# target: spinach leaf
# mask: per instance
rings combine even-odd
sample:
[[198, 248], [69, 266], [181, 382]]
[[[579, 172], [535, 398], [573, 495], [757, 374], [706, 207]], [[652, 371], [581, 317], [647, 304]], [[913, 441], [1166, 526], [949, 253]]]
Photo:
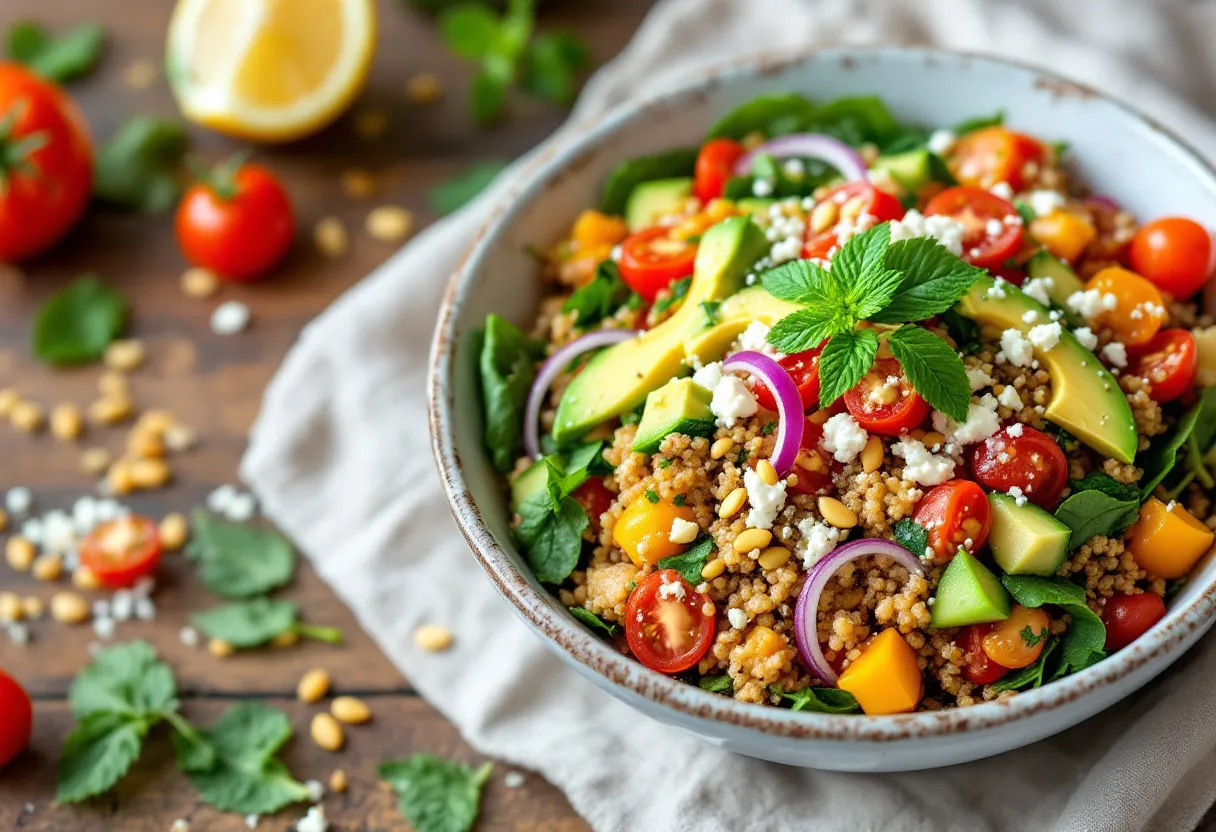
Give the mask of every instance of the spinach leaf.
[[562, 583], [577, 566], [582, 550], [582, 534], [589, 524], [587, 513], [581, 504], [569, 495], [586, 479], [585, 468], [582, 476], [567, 474], [560, 456], [552, 455], [543, 458], [545, 482], [544, 487], [520, 504], [519, 511], [522, 522], [514, 532], [524, 547], [529, 564], [538, 579], [545, 583]]
[[271, 530], [223, 520], [207, 511], [196, 509], [192, 514], [192, 537], [185, 551], [186, 556], [197, 562], [202, 580], [211, 592], [229, 599], [242, 599], [262, 594], [287, 584], [294, 575], [296, 560], [294, 548], [284, 536]]
[[717, 122], [710, 130], [706, 138], [711, 139], [724, 137], [739, 140], [751, 133], [759, 133], [768, 138], [802, 131], [814, 116], [816, 109], [814, 104], [804, 97], [795, 93], [778, 93], [755, 98], [733, 110]]
[[610, 215], [623, 215], [629, 195], [637, 185], [650, 180], [693, 176], [698, 148], [682, 148], [642, 157], [633, 158], [622, 163], [609, 174], [604, 186], [600, 201], [600, 210]]
[[882, 99], [876, 96], [841, 97], [818, 107], [805, 127], [807, 132], [826, 133], [856, 147], [870, 141], [885, 150], [887, 146], [901, 141], [908, 133], [909, 128], [902, 126], [889, 111]]
[[973, 354], [979, 351], [981, 346], [979, 326], [972, 320], [963, 316], [952, 308], [944, 311], [940, 317], [951, 338], [955, 341], [958, 351], [967, 354]]
[[782, 699], [790, 704], [791, 710], [835, 714], [846, 714], [859, 713], [861, 709], [854, 696], [847, 691], [836, 688], [810, 686], [787, 694], [780, 685], [772, 685], [770, 691], [782, 697]]
[[1048, 639], [1038, 659], [1030, 665], [1009, 674], [992, 684], [993, 689], [998, 692], [1010, 690], [1018, 691], [1040, 687], [1044, 681], [1044, 672], [1046, 667], [1059, 645], [1060, 640], [1054, 637]]
[[1065, 579], [1023, 575], [1005, 575], [1000, 579], [1017, 603], [1029, 608], [1036, 608], [1048, 604], [1060, 607], [1071, 616], [1069, 628], [1061, 642], [1062, 651], [1059, 663], [1049, 678], [1050, 682], [1070, 673], [1082, 670], [1105, 658], [1106, 631], [1103, 622], [1087, 605], [1085, 589]]
[[925, 557], [928, 546], [928, 533], [926, 529], [912, 518], [906, 517], [897, 522], [894, 528], [894, 538], [897, 543], [919, 558]]
[[121, 334], [127, 320], [128, 303], [122, 294], [103, 283], [97, 275], [89, 274], [77, 278], [65, 288], [51, 296], [38, 310], [33, 327], [33, 350], [36, 358], [53, 365], [72, 365], [100, 359], [109, 344]]
[[722, 675], [701, 677], [697, 682], [698, 687], [702, 689], [710, 692], [728, 695], [732, 695], [734, 690], [733, 682], [730, 676], [726, 674], [720, 674]]
[[1122, 483], [1103, 473], [1092, 473], [1079, 480], [1071, 482], [1071, 490], [1073, 494], [1084, 491], [1099, 491], [1113, 498], [1123, 501], [1135, 501], [1139, 499], [1140, 491], [1137, 487]]
[[619, 268], [616, 263], [610, 260], [606, 260], [598, 264], [594, 278], [585, 285], [575, 290], [561, 307], [563, 312], [576, 312], [576, 326], [587, 328], [611, 316], [620, 308], [627, 303], [633, 293], [629, 286], [621, 278]]
[[662, 559], [657, 564], [660, 569], [675, 569], [689, 583], [695, 586], [702, 582], [701, 571], [710, 557], [717, 550], [712, 537], [705, 535], [700, 539], [689, 549], [683, 553]]
[[1141, 487], [1141, 500], [1146, 501], [1150, 498], [1158, 485], [1165, 480], [1176, 464], [1178, 452], [1188, 441], [1205, 412], [1209, 419], [1216, 418], [1212, 410], [1216, 410], [1216, 388], [1209, 388], [1214, 394], [1209, 396], [1208, 391], [1204, 391], [1205, 395], [1177, 420], [1173, 428], [1168, 434], [1157, 438], [1146, 452], [1144, 458], [1137, 461], [1144, 472]]
[[987, 116], [978, 116], [963, 121], [955, 125], [951, 130], [956, 136], [962, 136], [966, 134], [986, 127], [995, 126], [1001, 126], [1004, 122], [1004, 110], [999, 110], [992, 114]]
[[[1055, 517], [1073, 530], [1069, 543], [1070, 551], [1076, 550], [1094, 535], [1115, 536], [1121, 533], [1138, 519], [1140, 503], [1138, 498], [1122, 499], [1099, 488], [1091, 488], [1087, 490], [1075, 490], [1056, 510]], [[1082, 485], [1082, 481], [1074, 484], [1074, 489]]]
[[475, 768], [427, 754], [416, 754], [406, 759], [382, 763], [378, 768], [378, 776], [389, 783], [399, 797], [399, 808], [403, 816], [419, 832], [467, 832], [473, 827], [478, 815], [482, 789], [493, 768], [491, 762]]
[[106, 792], [124, 776], [141, 753], [143, 739], [154, 724], [159, 721], [159, 717], [143, 717], [111, 711], [101, 711], [82, 718], [66, 737], [60, 759], [56, 800], [61, 803], [75, 803]]
[[298, 619], [298, 606], [295, 602], [257, 598], [252, 600], [230, 604], [192, 615], [191, 621], [210, 638], [222, 640], [237, 648], [249, 648], [262, 645], [285, 633], [293, 632], [303, 636], [334, 643], [341, 642], [341, 632], [335, 628], [321, 627], [299, 624]]
[[521, 450], [524, 413], [527, 398], [535, 376], [535, 363], [540, 354], [539, 347], [508, 321], [492, 313], [487, 318], [478, 352], [484, 421], [484, 439], [494, 465], [501, 473], [511, 470]]
[[613, 636], [619, 629], [618, 625], [606, 621], [590, 611], [583, 607], [576, 606], [568, 608], [572, 616], [594, 631], [598, 631], [608, 636]]

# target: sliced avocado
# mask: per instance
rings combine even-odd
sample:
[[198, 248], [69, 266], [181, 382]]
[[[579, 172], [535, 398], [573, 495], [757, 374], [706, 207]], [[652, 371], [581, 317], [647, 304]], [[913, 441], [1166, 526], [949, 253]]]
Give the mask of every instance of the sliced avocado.
[[681, 177], [643, 182], [634, 187], [627, 200], [625, 211], [625, 219], [630, 229], [635, 230], [655, 225], [660, 217], [678, 212], [692, 192], [693, 179], [685, 177]]
[[1010, 615], [1012, 603], [1010, 596], [993, 573], [968, 552], [960, 549], [946, 568], [939, 581], [932, 609], [930, 627], [937, 628], [957, 627], [1003, 620]]
[[657, 451], [664, 438], [671, 433], [678, 433], [690, 436], [711, 436], [716, 428], [715, 419], [710, 409], [711, 392], [695, 383], [689, 378], [679, 378], [671, 381], [648, 394], [642, 417], [639, 423], [632, 451], [651, 455]]
[[803, 307], [777, 298], [758, 285], [742, 290], [723, 301], [716, 311], [716, 324], [684, 342], [684, 350], [688, 364], [694, 364], [694, 358], [702, 364], [718, 360], [724, 355], [726, 350], [754, 320], [770, 326]]
[[750, 215], [767, 215], [769, 208], [777, 201], [769, 198], [748, 197], [748, 198], [739, 199], [735, 204], [738, 209]]
[[1067, 558], [1071, 533], [1071, 529], [1042, 508], [1028, 502], [1018, 505], [1017, 499], [1007, 494], [995, 492], [988, 494], [992, 520], [988, 541], [994, 560], [1006, 573], [1053, 576]]
[[721, 301], [741, 289], [745, 274], [770, 246], [763, 232], [749, 217], [732, 217], [708, 229], [702, 237], [695, 260], [693, 277], [683, 304], [671, 317], [638, 337], [615, 345], [596, 354], [563, 392], [555, 418], [552, 437], [560, 445], [568, 444], [599, 424], [643, 403], [648, 393], [686, 371], [684, 342], [711, 327], [701, 306], [702, 301]]
[[1053, 282], [1047, 293], [1054, 304], [1064, 310], [1071, 323], [1076, 326], [1086, 325], [1082, 319], [1068, 308], [1067, 300], [1073, 294], [1084, 290], [1084, 284], [1069, 265], [1044, 249], [1034, 255], [1027, 263], [1027, 273], [1030, 278], [1050, 278]]
[[511, 496], [510, 504], [513, 513], [518, 513], [519, 507], [528, 499], [545, 488], [546, 482], [545, 464], [543, 460], [537, 460], [512, 481], [510, 486]]
[[[1051, 376], [1052, 399], [1044, 414], [1046, 419], [1064, 428], [1078, 439], [1101, 453], [1127, 463], [1133, 462], [1138, 444], [1138, 434], [1130, 406], [1117, 382], [1090, 351], [1081, 345], [1063, 324], [1059, 343], [1049, 351], [1035, 350], [1035, 355], [1046, 364]], [[1007, 282], [1001, 282], [999, 289], [991, 278], [980, 278], [955, 307], [963, 315], [977, 322], [988, 335], [998, 338], [1005, 329], [1017, 329], [1026, 335], [1034, 326], [1050, 322], [1049, 310]], [[1029, 323], [1023, 317], [1030, 312], [1036, 313]]]
[[909, 192], [915, 193], [933, 178], [933, 155], [925, 149], [917, 149], [896, 154], [880, 156], [874, 161], [872, 168], [886, 171], [896, 182]]

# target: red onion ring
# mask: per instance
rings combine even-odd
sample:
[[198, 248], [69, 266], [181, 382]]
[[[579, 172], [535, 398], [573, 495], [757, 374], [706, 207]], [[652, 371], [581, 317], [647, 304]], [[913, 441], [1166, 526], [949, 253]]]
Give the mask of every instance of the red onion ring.
[[1084, 198], [1083, 203], [1089, 205], [1101, 208], [1109, 211], [1113, 213], [1121, 211], [1122, 207], [1115, 199], [1109, 196], [1100, 194], [1095, 194]]
[[890, 557], [913, 573], [924, 577], [926, 570], [920, 559], [899, 544], [885, 539], [861, 539], [840, 545], [815, 564], [805, 582], [795, 608], [794, 634], [800, 657], [805, 666], [824, 683], [836, 686], [839, 676], [827, 661], [820, 646], [817, 629], [817, 620], [820, 597], [831, 577], [846, 563], [864, 556], [879, 555]]
[[635, 330], [601, 329], [582, 336], [566, 344], [545, 361], [540, 369], [530, 390], [526, 405], [523, 429], [523, 440], [525, 453], [535, 460], [541, 456], [540, 447], [539, 416], [546, 395], [553, 382], [577, 357], [591, 350], [629, 340], [641, 334]]
[[867, 165], [864, 159], [854, 148], [835, 138], [824, 134], [803, 133], [783, 136], [767, 141], [746, 154], [735, 163], [733, 173], [737, 176], [748, 176], [756, 159], [760, 154], [768, 154], [778, 159], [791, 157], [812, 158], [826, 163], [836, 170], [847, 180], [865, 180], [867, 175]]
[[773, 455], [770, 461], [779, 476], [784, 477], [793, 467], [800, 450], [805, 424], [802, 401], [797, 386], [786, 370], [775, 360], [769, 356], [755, 351], [743, 351], [729, 357], [723, 361], [723, 370], [743, 370], [757, 377], [771, 392], [776, 403], [779, 417]]

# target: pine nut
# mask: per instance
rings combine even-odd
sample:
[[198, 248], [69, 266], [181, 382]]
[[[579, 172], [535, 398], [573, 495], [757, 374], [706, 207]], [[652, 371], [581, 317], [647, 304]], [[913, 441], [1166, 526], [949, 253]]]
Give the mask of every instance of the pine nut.
[[343, 172], [341, 176], [341, 187], [345, 196], [355, 199], [363, 199], [372, 196], [375, 191], [375, 180], [367, 171], [360, 169], [350, 169]]
[[19, 621], [23, 616], [23, 611], [21, 599], [17, 594], [10, 592], [0, 592], [0, 622], [12, 622]]
[[50, 428], [53, 436], [62, 441], [70, 441], [79, 437], [83, 429], [83, 418], [79, 408], [69, 403], [63, 403], [58, 405], [52, 410], [50, 418]]
[[411, 212], [398, 206], [385, 205], [374, 208], [367, 216], [365, 222], [365, 228], [367, 232], [373, 239], [383, 242], [397, 242], [406, 238], [412, 230], [414, 219]]
[[73, 585], [80, 589], [88, 591], [96, 590], [100, 588], [100, 582], [95, 573], [86, 566], [80, 565], [73, 571], [72, 578]]
[[760, 478], [766, 485], [775, 486], [778, 481], [778, 476], [776, 471], [769, 460], [763, 459], [756, 464], [756, 470]]
[[328, 781], [329, 790], [338, 793], [344, 793], [348, 786], [348, 779], [346, 773], [341, 769], [335, 769], [332, 773]]
[[276, 649], [284, 649], [289, 648], [295, 645], [299, 642], [299, 634], [293, 630], [289, 630], [278, 634], [271, 639], [270, 646]]
[[136, 426], [127, 436], [127, 451], [130, 456], [145, 459], [162, 457], [165, 453], [165, 446], [160, 434], [161, 433]]
[[9, 418], [13, 409], [21, 400], [18, 391], [14, 388], [4, 388], [0, 390], [0, 418]]
[[107, 472], [105, 480], [109, 491], [114, 495], [124, 495], [130, 493], [136, 488], [131, 473], [131, 464], [129, 460], [121, 459], [113, 463]]
[[339, 696], [332, 701], [330, 710], [332, 715], [342, 723], [351, 724], [361, 724], [371, 720], [372, 714], [370, 708], [360, 699], [350, 696]]
[[50, 604], [51, 617], [56, 621], [68, 624], [78, 624], [87, 620], [90, 615], [90, 607], [84, 598], [77, 593], [64, 591], [54, 593], [51, 599]]
[[754, 550], [766, 548], [773, 538], [771, 531], [764, 529], [747, 529], [737, 536], [733, 545], [736, 552], [743, 555]]
[[136, 425], [137, 429], [143, 430], [161, 436], [177, 423], [176, 417], [166, 409], [151, 409], [141, 414]]
[[940, 433], [936, 431], [931, 431], [926, 433], [921, 441], [927, 448], [931, 449], [937, 446], [945, 445], [945, 437]]
[[183, 292], [188, 296], [195, 299], [206, 299], [215, 294], [220, 289], [220, 282], [218, 276], [213, 272], [207, 269], [199, 267], [193, 267], [183, 272], [179, 281]]
[[730, 452], [734, 446], [734, 440], [729, 437], [724, 437], [717, 440], [711, 445], [710, 452], [711, 459], [715, 460], [720, 459]]
[[38, 619], [43, 615], [44, 607], [42, 600], [36, 596], [26, 596], [21, 601], [23, 615], [27, 619]]
[[297, 686], [297, 698], [302, 702], [309, 704], [317, 702], [328, 693], [331, 683], [330, 675], [324, 669], [314, 668], [305, 673], [301, 678]]
[[788, 562], [791, 556], [791, 551], [787, 548], [778, 546], [767, 548], [762, 551], [757, 561], [764, 570], [770, 570], [778, 568]]
[[416, 643], [425, 650], [436, 652], [448, 649], [453, 642], [453, 635], [450, 630], [440, 625], [426, 624], [417, 628], [414, 635]]
[[858, 516], [839, 500], [832, 497], [820, 496], [817, 501], [818, 508], [825, 521], [836, 528], [845, 529], [850, 529], [856, 526], [858, 522]]
[[315, 744], [325, 750], [333, 752], [340, 750], [344, 744], [345, 739], [343, 730], [339, 722], [329, 713], [322, 712], [314, 715], [310, 727], [310, 734]]
[[702, 579], [708, 581], [718, 577], [723, 574], [726, 568], [725, 560], [721, 557], [718, 557], [705, 564], [701, 572]]
[[838, 220], [839, 208], [833, 201], [829, 200], [818, 203], [813, 209], [809, 217], [811, 231], [817, 234], [826, 230]]
[[126, 377], [117, 371], [107, 371], [98, 378], [98, 392], [104, 398], [129, 398], [129, 386]]
[[442, 95], [442, 86], [438, 76], [430, 72], [422, 72], [408, 78], [406, 90], [408, 98], [414, 103], [423, 104], [435, 103]]
[[131, 462], [130, 469], [131, 480], [135, 487], [144, 490], [154, 489], [162, 487], [168, 483], [171, 477], [171, 471], [163, 459], [149, 458], [151, 459], [137, 459]]
[[106, 366], [112, 369], [127, 372], [133, 371], [141, 365], [145, 357], [145, 347], [141, 341], [134, 339], [120, 339], [112, 342], [106, 347], [103, 360]]
[[330, 216], [321, 219], [316, 225], [313, 232], [314, 242], [319, 250], [327, 257], [336, 258], [343, 256], [349, 249], [349, 239], [346, 227], [339, 218]]
[[7, 540], [5, 551], [7, 561], [11, 568], [17, 571], [28, 571], [33, 564], [36, 554], [36, 548], [32, 542], [22, 536], [16, 535]]
[[175, 453], [190, 450], [197, 442], [197, 435], [193, 428], [179, 424], [173, 424], [164, 431], [164, 442], [167, 448]]
[[868, 197], [862, 196], [858, 196], [850, 199], [840, 208], [840, 215], [842, 219], [851, 220], [855, 220], [866, 206]]
[[9, 417], [11, 425], [17, 430], [27, 433], [33, 433], [41, 429], [45, 420], [42, 407], [36, 403], [27, 401], [20, 401], [13, 406]]
[[31, 574], [36, 580], [49, 582], [58, 580], [62, 575], [62, 559], [60, 555], [49, 553], [37, 556], [32, 565]]
[[130, 417], [133, 411], [132, 401], [126, 396], [113, 395], [104, 397], [92, 403], [89, 408], [89, 417], [91, 421], [104, 425], [116, 424]]
[[870, 436], [860, 455], [864, 473], [871, 473], [877, 470], [882, 466], [885, 455], [884, 447], [881, 439], [877, 436]]
[[745, 488], [738, 487], [733, 490], [725, 497], [720, 505], [718, 513], [720, 518], [727, 519], [734, 516], [741, 510], [747, 499], [747, 493]]
[[162, 547], [169, 551], [176, 551], [184, 545], [189, 535], [189, 526], [186, 517], [179, 513], [172, 513], [163, 517], [158, 526], [158, 531]]
[[208, 651], [213, 657], [222, 659], [231, 656], [235, 651], [234, 646], [230, 643], [221, 639], [213, 639], [208, 642]]

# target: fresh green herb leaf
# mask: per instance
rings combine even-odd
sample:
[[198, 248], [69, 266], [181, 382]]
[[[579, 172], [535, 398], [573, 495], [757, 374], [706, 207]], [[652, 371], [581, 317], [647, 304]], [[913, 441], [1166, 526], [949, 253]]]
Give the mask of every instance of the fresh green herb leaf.
[[102, 51], [104, 36], [101, 26], [91, 23], [83, 23], [59, 36], [53, 35], [40, 25], [29, 21], [22, 21], [10, 27], [7, 34], [6, 53], [8, 58], [26, 66], [36, 73], [56, 83], [62, 83], [88, 75], [94, 68]]
[[93, 191], [97, 198], [116, 207], [150, 213], [163, 213], [173, 209], [183, 190], [183, 162], [190, 145], [189, 135], [179, 123], [152, 116], [138, 116], [125, 122], [114, 135], [97, 151]]
[[1013, 671], [992, 684], [993, 689], [998, 693], [1010, 690], [1022, 690], [1040, 687], [1044, 680], [1044, 671], [1059, 645], [1060, 640], [1053, 637], [1047, 641], [1038, 659], [1030, 665], [1019, 670]]
[[545, 486], [522, 503], [518, 510], [522, 521], [515, 533], [525, 548], [529, 564], [540, 582], [557, 584], [565, 580], [576, 567], [582, 551], [582, 533], [590, 523], [586, 511], [570, 494], [586, 478], [565, 472], [561, 458], [553, 455], [543, 458]]
[[935, 240], [925, 237], [895, 242], [885, 251], [885, 267], [902, 273], [902, 279], [888, 304], [868, 316], [871, 320], [882, 323], [908, 323], [926, 319], [950, 309], [958, 299], [967, 293], [976, 280], [984, 275], [984, 270], [966, 263]]
[[1004, 122], [1004, 110], [1000, 110], [988, 116], [978, 116], [963, 121], [954, 126], [951, 130], [956, 136], [962, 136], [980, 129], [993, 126], [1001, 126]]
[[488, 762], [477, 769], [430, 755], [418, 754], [406, 759], [386, 762], [378, 767], [379, 778], [388, 782], [397, 794], [402, 815], [419, 832], [468, 832], [473, 826], [478, 815], [482, 789], [494, 766]]
[[771, 685], [770, 690], [789, 703], [792, 711], [807, 711], [820, 713], [841, 714], [859, 713], [861, 708], [854, 696], [847, 691], [838, 688], [820, 687], [807, 687], [787, 694], [780, 685]]
[[697, 682], [699, 688], [710, 692], [728, 695], [732, 695], [734, 690], [733, 682], [730, 676], [726, 674], [702, 677]]
[[1046, 627], [1036, 634], [1030, 626], [1031, 625], [1027, 625], [1018, 633], [1024, 645], [1028, 647], [1033, 647], [1040, 643], [1048, 634]]
[[1027, 233], [1029, 233], [1029, 229], [1032, 222], [1036, 219], [1037, 215], [1033, 208], [1025, 201], [1020, 199], [1014, 199], [1012, 203], [1022, 221]]
[[231, 599], [242, 599], [260, 595], [287, 584], [293, 577], [296, 564], [296, 555], [291, 543], [279, 533], [245, 524], [229, 522], [201, 509], [192, 512], [192, 538], [186, 550], [186, 555], [197, 562], [200, 576], [210, 592]]
[[520, 77], [520, 85], [527, 92], [562, 106], [568, 106], [573, 102], [577, 89], [578, 74], [589, 64], [589, 54], [586, 43], [568, 32], [548, 32], [536, 36], [525, 52]]
[[499, 118], [505, 108], [508, 83], [483, 69], [471, 77], [470, 82], [469, 95], [474, 119], [478, 125], [485, 126], [493, 123]]
[[878, 346], [877, 336], [873, 328], [836, 334], [828, 342], [820, 356], [819, 370], [821, 381], [820, 399], [821, 407], [826, 409], [849, 389], [857, 384], [873, 365], [877, 354]]
[[[1177, 420], [1170, 432], [1156, 439], [1137, 464], [1144, 470], [1141, 487], [1141, 501], [1147, 501], [1159, 485], [1166, 480], [1177, 464], [1178, 452], [1189, 444], [1191, 435], [1198, 432], [1209, 446], [1216, 433], [1216, 428], [1211, 427], [1216, 418], [1216, 387], [1202, 390], [1198, 401]], [[1191, 459], [1202, 466], [1202, 460]], [[1197, 451], [1207, 450], [1199, 445]]]
[[1016, 602], [1028, 608], [1035, 608], [1050, 604], [1061, 608], [1071, 616], [1069, 629], [1062, 640], [1062, 652], [1059, 665], [1051, 675], [1052, 680], [1090, 666], [1105, 657], [1105, 627], [1101, 619], [1087, 606], [1085, 589], [1064, 579], [1024, 575], [1003, 575], [1001, 580]]
[[657, 492], [651, 489], [647, 489], [645, 492], [645, 496], [647, 500], [653, 504], [657, 504], [659, 502], [660, 498]]
[[[805, 132], [826, 133], [854, 146], [859, 146], [865, 143], [873, 143], [885, 152], [889, 152], [888, 147], [897, 147], [908, 144], [906, 137], [910, 134], [920, 137], [924, 137], [924, 131], [902, 125], [896, 120], [881, 98], [874, 96], [846, 96], [834, 100], [817, 107], [812, 117], [804, 127]], [[915, 143], [919, 144], [924, 138], [919, 138]]]
[[844, 299], [843, 288], [832, 272], [809, 260], [800, 259], [787, 262], [765, 272], [761, 276], [762, 287], [770, 294], [780, 299], [809, 306], [841, 306]]
[[630, 425], [639, 423], [642, 415], [642, 408], [635, 408], [622, 414], [620, 418], [622, 425]]
[[664, 457], [660, 458], [657, 464], [660, 469], [665, 469], [669, 467], [673, 464], [673, 460], [669, 458]]
[[574, 291], [561, 307], [563, 312], [576, 312], [576, 325], [586, 328], [612, 315], [630, 298], [632, 291], [622, 279], [617, 264], [609, 259], [598, 264], [594, 278], [583, 286]]
[[563, 491], [568, 494], [574, 492], [589, 476], [603, 476], [612, 472], [613, 468], [603, 457], [604, 441], [598, 440], [578, 446], [567, 453], [563, 461], [563, 469], [566, 473], [563, 482]]
[[662, 559], [657, 563], [660, 569], [675, 569], [689, 583], [695, 586], [702, 581], [701, 571], [711, 556], [716, 550], [712, 537], [707, 535], [697, 540], [693, 546], [683, 553]]
[[682, 148], [647, 156], [633, 158], [624, 162], [614, 169], [606, 179], [600, 201], [600, 210], [609, 215], [623, 215], [628, 198], [637, 185], [652, 180], [693, 176], [698, 148]]
[[66, 737], [60, 760], [58, 786], [55, 798], [59, 803], [75, 803], [106, 792], [124, 776], [141, 753], [143, 740], [152, 725], [159, 721], [159, 717], [141, 717], [113, 711], [101, 711], [82, 718]]
[[79, 277], [62, 290], [51, 296], [38, 310], [33, 329], [33, 352], [39, 360], [55, 365], [77, 364], [100, 359], [107, 347], [122, 331], [126, 323], [128, 304], [122, 294], [102, 282], [98, 276], [89, 274]]
[[666, 311], [676, 303], [687, 296], [691, 283], [691, 277], [686, 277], [672, 281], [669, 287], [669, 294], [655, 302], [653, 308], [656, 313], [661, 313]]
[[974, 321], [961, 315], [952, 308], [941, 313], [941, 320], [950, 336], [955, 342], [959, 351], [965, 354], [975, 354], [981, 347], [979, 326]]
[[1123, 499], [1101, 490], [1076, 490], [1055, 510], [1055, 517], [1073, 530], [1069, 543], [1070, 551], [1078, 549], [1087, 541], [1096, 535], [1117, 536], [1137, 520], [1140, 506], [1139, 498]]
[[966, 421], [970, 404], [971, 388], [964, 366], [956, 353], [943, 339], [921, 327], [909, 324], [889, 334], [888, 345], [914, 388], [934, 408], [960, 423]]
[[1072, 482], [1070, 486], [1071, 493], [1075, 494], [1084, 491], [1099, 491], [1118, 500], [1131, 502], [1138, 501], [1140, 491], [1136, 486], [1125, 484], [1104, 473], [1092, 473], [1079, 480]]
[[897, 543], [919, 558], [923, 558], [928, 548], [928, 531], [912, 518], [906, 517], [897, 522], [894, 528], [894, 538]]
[[768, 436], [775, 432], [778, 426], [777, 421], [769, 421], [762, 427], [762, 436]]
[[269, 642], [277, 636], [293, 631], [302, 636], [334, 643], [341, 642], [341, 632], [335, 628], [306, 625], [298, 623], [298, 606], [295, 602], [257, 598], [249, 601], [233, 603], [192, 615], [191, 621], [210, 638], [222, 640], [237, 648], [253, 648]]
[[792, 313], [781, 319], [771, 328], [767, 338], [767, 342], [783, 353], [792, 354], [817, 347], [825, 340], [835, 335], [849, 332], [848, 325], [827, 307], [810, 307]]
[[499, 25], [499, 16], [489, 7], [481, 3], [473, 2], [464, 2], [442, 11], [437, 21], [440, 34], [446, 46], [456, 55], [467, 60], [480, 60], [490, 51], [498, 35]]
[[718, 310], [721, 304], [721, 301], [701, 301], [700, 305], [705, 317], [706, 326], [711, 327], [715, 326], [718, 322]]
[[768, 138], [798, 132], [814, 117], [816, 106], [804, 97], [795, 93], [778, 93], [754, 98], [727, 114], [710, 129], [707, 139], [724, 137], [739, 140], [751, 133], [759, 133]]
[[613, 636], [619, 629], [618, 625], [606, 621], [585, 608], [580, 606], [576, 606], [568, 608], [572, 616], [593, 630], [597, 630], [608, 636]]
[[525, 405], [534, 377], [536, 361], [540, 354], [537, 345], [505, 319], [491, 313], [488, 317], [478, 350], [484, 424], [484, 439], [494, 465], [501, 473], [511, 470], [522, 448], [522, 431]]
[[673, 500], [673, 504], [677, 507], [682, 507], [686, 505], [687, 501], [687, 496], [684, 492], [679, 494], [677, 494]]
[[852, 235], [833, 258], [829, 273], [841, 289], [846, 301], [851, 304], [862, 300], [866, 294], [865, 288], [858, 286], [858, 282], [873, 281], [886, 271], [884, 255], [890, 244], [890, 223], [881, 223], [865, 231]]
[[455, 212], [468, 203], [488, 188], [508, 164], [505, 160], [491, 159], [477, 162], [462, 172], [431, 188], [427, 196], [428, 205], [433, 212], [441, 216], [445, 216]]

